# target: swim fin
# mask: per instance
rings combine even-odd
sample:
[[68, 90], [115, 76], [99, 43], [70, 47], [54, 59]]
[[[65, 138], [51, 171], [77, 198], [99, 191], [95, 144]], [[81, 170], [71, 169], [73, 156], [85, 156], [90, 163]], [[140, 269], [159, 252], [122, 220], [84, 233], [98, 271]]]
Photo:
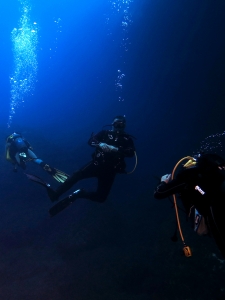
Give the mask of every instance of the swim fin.
[[57, 181], [61, 183], [64, 183], [69, 177], [69, 175], [62, 171], [50, 166], [51, 165], [46, 164], [43, 162], [40, 164], [43, 169], [49, 174]]
[[78, 189], [72, 194], [60, 201], [51, 208], [50, 207], [49, 213], [52, 217], [54, 216], [66, 208], [76, 200], [80, 195], [82, 191], [81, 189]]
[[27, 177], [28, 179], [37, 183], [47, 188], [51, 187], [50, 186], [50, 184], [49, 184], [44, 181], [39, 177], [31, 174], [25, 173], [24, 173]]
[[64, 172], [59, 170], [55, 168], [54, 167], [55, 174], [52, 174], [53, 178], [57, 181], [61, 183], [64, 183], [69, 177], [69, 175]]
[[54, 202], [58, 200], [58, 197], [56, 192], [51, 188], [50, 184], [47, 183], [40, 178], [34, 175], [25, 173], [25, 174], [29, 180], [33, 181], [43, 186], [47, 189], [48, 196], [52, 202]]

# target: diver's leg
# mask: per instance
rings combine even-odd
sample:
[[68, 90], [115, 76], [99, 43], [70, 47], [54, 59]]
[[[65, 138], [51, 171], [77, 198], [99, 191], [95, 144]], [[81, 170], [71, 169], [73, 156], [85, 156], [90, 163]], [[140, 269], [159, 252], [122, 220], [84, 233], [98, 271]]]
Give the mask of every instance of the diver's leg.
[[97, 177], [97, 165], [96, 167], [92, 161], [76, 172], [70, 177], [54, 191], [51, 189], [48, 190], [48, 194], [51, 200], [54, 201], [58, 200], [58, 199], [61, 195], [67, 191], [80, 180], [93, 177]]
[[98, 178], [98, 184], [96, 192], [90, 192], [82, 191], [80, 192], [82, 193], [78, 194], [78, 198], [85, 198], [90, 200], [93, 201], [101, 203], [105, 202], [111, 189], [113, 183], [115, 178], [116, 174], [113, 169], [113, 171], [112, 172], [106, 173], [105, 172], [99, 175]]
[[9, 150], [11, 150], [9, 146], [8, 147], [7, 145], [5, 154], [6, 156], [6, 160], [10, 162], [11, 164], [12, 162], [13, 167], [13, 171], [16, 172], [17, 172], [17, 167], [18, 163], [15, 157], [15, 153], [11, 153], [13, 152]]
[[15, 155], [15, 158], [18, 165], [20, 165], [21, 161], [19, 154], [19, 153], [18, 151]]
[[[99, 174], [99, 170], [97, 168], [97, 175], [96, 173], [96, 169], [94, 168], [91, 170], [95, 170], [95, 174], [98, 179], [98, 184], [97, 191], [95, 192], [87, 192], [83, 189], [79, 189], [74, 192], [73, 193], [57, 203], [57, 204], [50, 208], [49, 212], [52, 217], [54, 216], [72, 204], [75, 200], [79, 198], [83, 198], [87, 199], [101, 203], [105, 201], [109, 193], [115, 178], [115, 172], [111, 173], [103, 174]], [[89, 176], [91, 173], [90, 171]], [[91, 174], [94, 175], [94, 173]]]
[[29, 149], [28, 148], [27, 153], [29, 158], [32, 159], [33, 162], [39, 165], [44, 162], [43, 161], [43, 160], [37, 157], [35, 153]]

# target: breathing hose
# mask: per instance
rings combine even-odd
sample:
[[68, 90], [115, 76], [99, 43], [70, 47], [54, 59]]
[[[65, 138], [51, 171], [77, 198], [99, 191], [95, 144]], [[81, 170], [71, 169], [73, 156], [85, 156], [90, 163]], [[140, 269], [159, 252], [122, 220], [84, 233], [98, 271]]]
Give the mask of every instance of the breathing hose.
[[134, 167], [132, 171], [126, 173], [127, 175], [128, 173], [128, 175], [133, 173], [135, 170], [137, 166], [137, 156], [136, 151], [134, 151], [135, 159], [135, 163]]
[[[178, 211], [176, 196], [177, 195], [173, 194], [174, 205], [176, 214], [177, 223], [180, 235], [182, 241], [184, 246], [183, 249], [184, 253], [186, 257], [191, 257], [192, 255], [192, 253], [190, 247], [186, 245], [182, 231], [181, 227], [180, 222]], [[172, 181], [174, 179], [174, 175], [177, 168], [180, 164], [182, 161], [187, 160], [189, 161], [183, 166], [185, 167], [189, 167], [196, 164], [196, 162], [194, 158], [190, 156], [187, 156], [178, 161], [174, 168], [172, 172], [171, 177]]]

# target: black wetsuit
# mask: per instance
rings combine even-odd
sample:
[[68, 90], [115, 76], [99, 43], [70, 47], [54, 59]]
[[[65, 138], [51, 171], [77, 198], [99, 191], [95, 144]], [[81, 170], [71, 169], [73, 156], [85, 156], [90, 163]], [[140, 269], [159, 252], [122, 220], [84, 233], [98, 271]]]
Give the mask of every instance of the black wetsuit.
[[[134, 156], [134, 152], [135, 150], [133, 141], [130, 135], [109, 130], [104, 130], [95, 135], [92, 135], [88, 142], [90, 146], [96, 147], [96, 149], [92, 156], [93, 159], [87, 164], [79, 170], [77, 171], [69, 178], [56, 190], [55, 195], [58, 197], [64, 193], [68, 190], [80, 180], [93, 177], [97, 177], [98, 183], [97, 190], [94, 192], [88, 192], [83, 190], [79, 195], [79, 198], [85, 198], [93, 201], [100, 202], [104, 202], [106, 199], [109, 193], [117, 173], [126, 173], [125, 169], [126, 165], [124, 159], [126, 157], [130, 157]], [[112, 151], [110, 152], [103, 152], [99, 146], [98, 148], [99, 143], [105, 143], [109, 145], [114, 146], [118, 148], [117, 152]]]
[[174, 194], [179, 194], [184, 206], [188, 212], [193, 205], [203, 215], [212, 234], [223, 256], [225, 257], [225, 208], [224, 210], [225, 202], [225, 171], [217, 169], [213, 170], [203, 170], [198, 167], [194, 167], [181, 171], [176, 177], [176, 178], [168, 183], [162, 182], [157, 186], [154, 192], [154, 197], [157, 199], [162, 199]]

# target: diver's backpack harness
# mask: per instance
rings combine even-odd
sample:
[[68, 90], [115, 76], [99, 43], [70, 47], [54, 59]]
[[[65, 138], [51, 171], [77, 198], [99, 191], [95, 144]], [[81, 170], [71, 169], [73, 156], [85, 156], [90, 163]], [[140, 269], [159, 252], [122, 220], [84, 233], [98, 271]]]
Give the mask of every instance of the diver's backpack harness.
[[[182, 232], [180, 222], [178, 211], [177, 203], [176, 199], [176, 195], [174, 193], [173, 195], [174, 205], [176, 214], [177, 224], [179, 231], [181, 239], [183, 243], [183, 251], [185, 256], [187, 257], [191, 257], [192, 255], [192, 253], [190, 247], [186, 245]], [[196, 160], [192, 157], [191, 156], [187, 156], [178, 161], [178, 162], [175, 166], [172, 172], [171, 177], [172, 181], [174, 179], [174, 175], [177, 168], [180, 164], [183, 161], [187, 159], [188, 159], [188, 161], [184, 166], [184, 167], [188, 167], [192, 166], [196, 164]]]

